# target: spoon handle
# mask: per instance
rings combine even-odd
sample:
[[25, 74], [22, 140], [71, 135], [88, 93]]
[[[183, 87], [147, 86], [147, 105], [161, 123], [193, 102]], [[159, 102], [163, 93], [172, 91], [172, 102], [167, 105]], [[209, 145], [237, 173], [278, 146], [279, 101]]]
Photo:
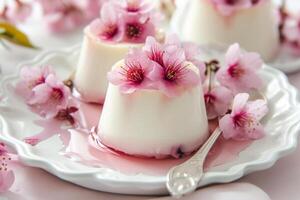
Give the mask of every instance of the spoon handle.
[[207, 140], [197, 152], [189, 159], [183, 163], [179, 165], [175, 166], [169, 170], [167, 177], [167, 181], [166, 185], [171, 195], [179, 197], [183, 195], [195, 191], [203, 175], [203, 167], [205, 159], [208, 153], [220, 135], [222, 131], [217, 127]]

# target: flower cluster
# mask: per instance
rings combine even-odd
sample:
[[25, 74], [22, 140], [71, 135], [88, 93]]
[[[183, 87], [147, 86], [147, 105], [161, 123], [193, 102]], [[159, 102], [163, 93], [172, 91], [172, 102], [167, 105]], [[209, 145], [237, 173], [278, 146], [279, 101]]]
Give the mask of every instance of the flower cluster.
[[9, 190], [13, 184], [15, 180], [15, 176], [13, 171], [10, 169], [9, 168], [9, 164], [12, 159], [4, 143], [0, 143], [0, 194]]
[[245, 9], [250, 8], [265, 0], [211, 0], [212, 2], [221, 14], [228, 16], [232, 14], [236, 11], [241, 9]]
[[[184, 89], [200, 84], [202, 79], [204, 93], [204, 97], [208, 118], [211, 119], [219, 118], [220, 127], [226, 139], [232, 138], [237, 140], [250, 139], [257, 139], [263, 136], [263, 130], [262, 126], [259, 122], [268, 110], [265, 100], [248, 101], [249, 96], [247, 93], [261, 89], [263, 83], [258, 73], [263, 63], [260, 57], [257, 53], [243, 52], [240, 48], [238, 44], [231, 45], [228, 50], [225, 56], [225, 62], [220, 66], [219, 62], [215, 60], [205, 63], [198, 59], [200, 53], [198, 47], [190, 43], [181, 43], [175, 35], [169, 35], [163, 44], [158, 42], [152, 37], [147, 37], [145, 46], [141, 49], [133, 49], [127, 56], [124, 62], [120, 66], [116, 66], [112, 71], [108, 73], [108, 80], [113, 84], [119, 86], [121, 92], [128, 94], [140, 89], [156, 89], [171, 97], [178, 95]], [[192, 64], [198, 68], [188, 67]]]
[[98, 13], [102, 3], [105, 0], [87, 0], [83, 1], [75, 0], [35, 0], [41, 4], [43, 12], [44, 20], [49, 28], [51, 32], [66, 32], [71, 31], [81, 25], [85, 24], [89, 22], [98, 16]]
[[254, 53], [242, 52], [238, 44], [233, 44], [235, 45], [230, 46], [225, 56], [225, 61], [224, 66], [220, 67], [218, 61], [213, 61], [209, 63], [206, 63], [207, 68], [206, 71], [207, 76], [207, 80], [204, 84], [204, 97], [206, 105], [207, 110], [208, 118], [211, 119], [224, 115], [229, 109], [234, 95], [243, 92], [249, 92], [253, 90], [259, 90], [262, 86], [262, 81], [257, 73], [263, 62], [258, 54]]
[[154, 5], [149, 3], [144, 0], [130, 0], [120, 1], [112, 0], [107, 2], [103, 5], [100, 13], [100, 17], [92, 22], [90, 26], [91, 31], [101, 39], [106, 41], [117, 42], [141, 43], [144, 42], [147, 36], [154, 36], [156, 32], [156, 28], [155, 27], [158, 20], [160, 18], [157, 12], [154, 11]]
[[[73, 124], [74, 124], [74, 120], [70, 114], [76, 112], [70, 105], [70, 89], [61, 82], [57, 77], [54, 71], [48, 66], [38, 68], [30, 67], [23, 67], [20, 72], [21, 81], [17, 84], [16, 89], [17, 93], [21, 95], [32, 108], [36, 112], [42, 116], [48, 118], [56, 118], [62, 120], [66, 120]], [[65, 113], [70, 110], [72, 112]]]
[[204, 64], [196, 58], [197, 50], [196, 46], [188, 43], [182, 44], [179, 41], [175, 36], [171, 36], [166, 39], [164, 44], [157, 42], [153, 37], [149, 37], [146, 39], [146, 43], [143, 49], [133, 49], [127, 56], [122, 66], [114, 68], [111, 72], [108, 73], [108, 80], [113, 84], [119, 86], [121, 91], [124, 93], [131, 93], [139, 89], [155, 89], [160, 90], [169, 97], [172, 97], [180, 93], [184, 89], [200, 84], [201, 77], [198, 68], [192, 67], [192, 63], [200, 68], [204, 68]]
[[266, 114], [267, 110], [266, 102], [263, 100], [259, 100], [247, 103], [249, 96], [247, 93], [253, 91], [261, 89], [262, 85], [262, 81], [257, 72], [261, 67], [263, 63], [258, 54], [254, 53], [242, 52], [238, 44], [235, 44], [230, 46], [225, 56], [225, 62], [223, 66], [219, 67], [219, 62], [214, 60], [206, 64], [206, 72], [207, 80], [203, 83], [204, 97], [208, 118], [211, 119], [220, 118], [220, 128], [223, 132], [225, 138], [231, 138], [239, 140], [244, 139], [256, 139], [262, 137], [263, 133], [263, 129], [258, 121]]
[[52, 32], [66, 32], [71, 31], [80, 26], [89, 22], [97, 17], [102, 4], [108, 0], [87, 0], [83, 1], [77, 0], [36, 0], [32, 2], [28, 2], [24, 0], [14, 0], [4, 5], [3, 11], [0, 11], [0, 18], [13, 23], [17, 23], [24, 22], [32, 14], [33, 6], [35, 5], [39, 6], [42, 10], [42, 16], [43, 21]]

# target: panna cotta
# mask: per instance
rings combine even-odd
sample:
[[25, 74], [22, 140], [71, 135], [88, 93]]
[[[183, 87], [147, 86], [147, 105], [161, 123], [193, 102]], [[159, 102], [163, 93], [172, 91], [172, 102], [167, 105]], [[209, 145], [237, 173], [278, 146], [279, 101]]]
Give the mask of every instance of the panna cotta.
[[125, 153], [131, 155], [161, 158], [172, 156], [177, 158], [195, 151], [208, 138], [208, 123], [202, 89], [199, 69], [192, 63], [185, 60], [182, 49], [164, 48], [152, 42], [152, 47], [141, 50], [132, 50], [125, 59], [118, 62], [113, 66], [112, 71], [108, 73], [109, 85], [99, 124], [97, 130], [98, 135], [102, 143], [111, 148]]
[[108, 84], [106, 76], [112, 65], [124, 57], [130, 48], [140, 46], [145, 40], [147, 36], [153, 36], [157, 33], [156, 24], [155, 13], [151, 6], [144, 1], [130, 0], [125, 1], [107, 1], [102, 7], [99, 19], [95, 19], [92, 23], [85, 28], [83, 41], [76, 72], [74, 78], [75, 94], [84, 101], [94, 103], [103, 103], [105, 96]]
[[245, 49], [249, 51], [258, 52], [264, 60], [268, 61], [276, 55], [279, 47], [279, 42], [278, 19], [275, 14], [275, 8], [271, 0], [259, 0], [255, 1], [247, 0], [228, 1], [218, 0], [190, 0], [186, 5], [185, 12], [181, 12], [183, 16], [176, 16], [180, 18], [175, 26], [179, 31], [182, 39], [195, 42], [199, 44], [222, 44], [229, 45], [233, 43], [238, 43]]

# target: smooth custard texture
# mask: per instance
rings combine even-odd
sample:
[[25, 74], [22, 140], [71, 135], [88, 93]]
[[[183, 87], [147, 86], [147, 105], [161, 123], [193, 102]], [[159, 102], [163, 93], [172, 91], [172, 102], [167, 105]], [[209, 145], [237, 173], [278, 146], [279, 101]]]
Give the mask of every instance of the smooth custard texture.
[[[208, 122], [206, 114], [201, 84], [186, 90], [178, 96], [171, 98], [167, 97], [160, 90], [150, 90], [142, 89], [130, 94], [124, 94], [120, 92], [119, 87], [109, 84], [107, 94], [98, 128], [98, 134], [104, 144], [110, 147], [128, 154], [151, 157], [163, 157], [174, 154], [179, 149], [184, 153], [189, 153], [197, 149], [205, 140], [208, 136]], [[113, 67], [119, 67], [123, 65], [125, 61], [120, 61]], [[198, 69], [190, 63], [189, 67], [198, 72]]]

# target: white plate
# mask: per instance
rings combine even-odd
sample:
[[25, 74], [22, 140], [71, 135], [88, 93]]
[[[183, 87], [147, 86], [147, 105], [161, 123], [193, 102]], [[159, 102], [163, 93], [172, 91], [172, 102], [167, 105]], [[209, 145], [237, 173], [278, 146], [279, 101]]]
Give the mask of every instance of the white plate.
[[[15, 84], [18, 80], [18, 73], [10, 76], [4, 76], [1, 81], [0, 90], [4, 98], [0, 105], [0, 139], [6, 142], [16, 149], [22, 161], [27, 165], [41, 168], [64, 180], [89, 188], [102, 191], [126, 194], [165, 194], [167, 191], [165, 185], [166, 176], [156, 176], [139, 173], [134, 175], [129, 175], [113, 169], [92, 167], [84, 165], [67, 158], [59, 153], [62, 146], [61, 140], [56, 135], [49, 139], [34, 147], [26, 144], [21, 140], [30, 133], [34, 134], [38, 132], [40, 128], [33, 123], [38, 117], [29, 111], [29, 110], [22, 100], [12, 91], [10, 85]], [[285, 75], [277, 70], [265, 65], [261, 73], [266, 85], [264, 92], [269, 102], [270, 111], [264, 122], [267, 134], [263, 139], [253, 142], [250, 146], [240, 153], [239, 157], [225, 164], [210, 169], [205, 175], [199, 187], [207, 184], [229, 182], [238, 179], [246, 174], [271, 167], [279, 158], [286, 155], [296, 148], [297, 142], [297, 138], [300, 127], [300, 106], [297, 100], [297, 90], [289, 84]], [[67, 77], [76, 64], [80, 47], [76, 47], [62, 51], [53, 51], [44, 53], [33, 60], [22, 64], [19, 67], [26, 65], [31, 66], [35, 66], [45, 64], [50, 64], [54, 66], [56, 71], [62, 78]], [[214, 54], [220, 57], [219, 53], [209, 50], [209, 54]]]
[[[300, 57], [298, 56], [292, 55], [283, 48], [281, 48], [276, 58], [267, 65], [269, 65], [278, 69], [286, 73], [292, 73], [296, 71], [300, 70]], [[188, 9], [188, 2], [190, 1], [176, 1], [178, 9], [174, 12], [174, 14], [170, 23], [170, 32], [173, 32], [180, 36], [181, 34], [180, 28], [183, 23], [185, 18], [184, 17]], [[300, 6], [300, 2], [293, 1], [291, 0], [292, 1], [287, 1], [288, 3], [287, 5], [289, 10], [293, 12], [299, 12]], [[273, 0], [275, 4], [276, 4], [280, 5], [281, 1], [277, 0]]]

